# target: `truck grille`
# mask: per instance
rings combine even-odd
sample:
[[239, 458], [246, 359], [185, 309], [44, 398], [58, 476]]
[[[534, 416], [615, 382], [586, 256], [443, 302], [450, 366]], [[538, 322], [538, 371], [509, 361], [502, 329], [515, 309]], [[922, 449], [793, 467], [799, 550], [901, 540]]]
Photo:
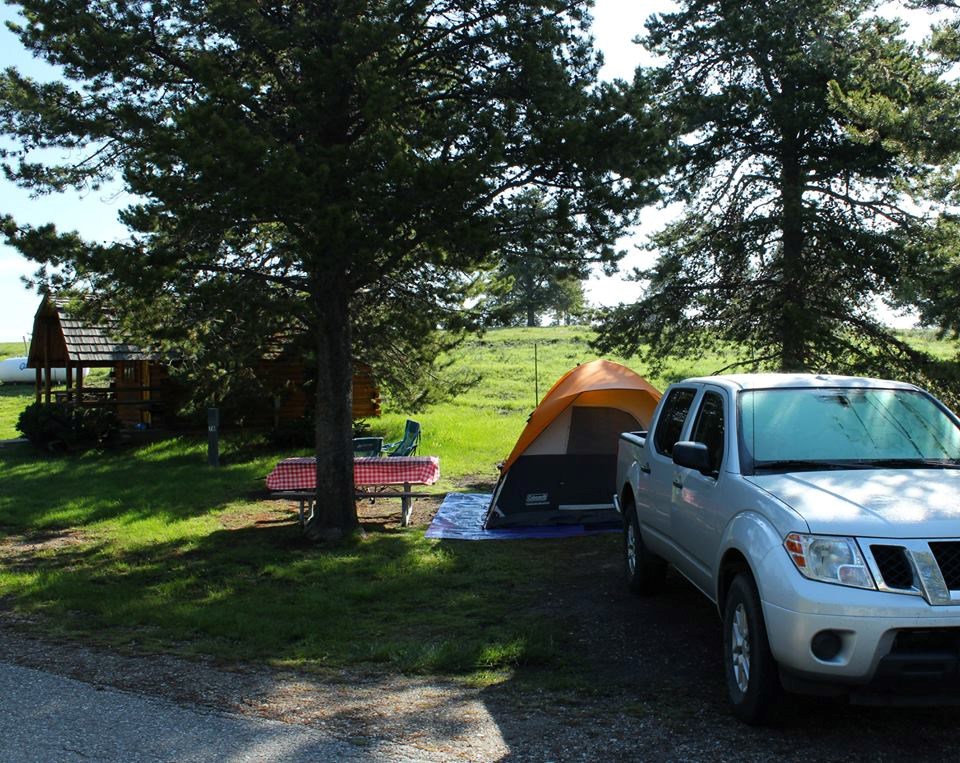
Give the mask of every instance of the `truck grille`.
[[948, 589], [953, 590], [960, 590], [960, 542], [950, 541], [929, 542], [930, 548], [936, 560]]
[[907, 558], [905, 549], [901, 546], [879, 545], [872, 545], [871, 550], [886, 586], [893, 589], [910, 589], [914, 587], [914, 579], [913, 570]]
[[955, 538], [950, 540], [898, 539], [895, 546], [889, 539], [867, 538], [861, 541], [863, 549], [870, 558], [869, 562], [877, 584], [882, 590], [921, 596], [931, 605], [960, 605], [960, 539]]

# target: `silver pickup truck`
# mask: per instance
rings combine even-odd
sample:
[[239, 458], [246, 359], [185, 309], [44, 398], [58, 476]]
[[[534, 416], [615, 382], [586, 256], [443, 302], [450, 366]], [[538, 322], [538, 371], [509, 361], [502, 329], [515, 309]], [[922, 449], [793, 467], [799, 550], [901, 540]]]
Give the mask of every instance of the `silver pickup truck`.
[[619, 446], [615, 502], [623, 517], [627, 580], [636, 593], [652, 593], [662, 585], [668, 562], [715, 603], [723, 620], [725, 681], [737, 716], [748, 723], [764, 722], [783, 691], [844, 694], [859, 702], [948, 701], [960, 696], [960, 420], [940, 402], [916, 386], [889, 381], [833, 376], [758, 374], [689, 379], [671, 386], [661, 399], [648, 432], [623, 433]]

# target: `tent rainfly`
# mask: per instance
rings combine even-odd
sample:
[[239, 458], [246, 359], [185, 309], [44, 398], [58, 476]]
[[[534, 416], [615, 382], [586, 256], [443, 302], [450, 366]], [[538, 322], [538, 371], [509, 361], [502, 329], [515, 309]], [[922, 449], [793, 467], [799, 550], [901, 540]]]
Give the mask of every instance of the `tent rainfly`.
[[484, 524], [484, 528], [554, 524], [590, 524], [620, 521], [612, 503], [619, 433], [646, 429], [661, 395], [651, 384], [625, 366], [607, 360], [596, 360], [576, 367], [558, 380], [535, 409], [513, 450], [501, 467], [501, 473]]

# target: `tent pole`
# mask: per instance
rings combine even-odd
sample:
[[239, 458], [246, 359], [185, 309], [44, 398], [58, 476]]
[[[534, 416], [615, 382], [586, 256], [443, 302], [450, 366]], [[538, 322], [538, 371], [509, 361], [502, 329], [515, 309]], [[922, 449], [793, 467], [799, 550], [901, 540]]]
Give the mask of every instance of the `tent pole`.
[[534, 354], [535, 376], [535, 409], [539, 404], [538, 376], [538, 346], [536, 342], [534, 342]]

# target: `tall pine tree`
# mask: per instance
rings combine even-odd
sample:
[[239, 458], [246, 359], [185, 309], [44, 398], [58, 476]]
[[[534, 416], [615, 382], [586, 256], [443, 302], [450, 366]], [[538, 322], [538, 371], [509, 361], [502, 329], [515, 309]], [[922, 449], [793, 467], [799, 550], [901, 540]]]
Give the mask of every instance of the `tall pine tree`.
[[[416, 301], [442, 311], [453, 306], [464, 276], [500, 247], [499, 213], [517, 191], [538, 185], [582, 223], [591, 245], [612, 240], [633, 196], [645, 193], [643, 164], [656, 154], [632, 144], [642, 113], [629, 120], [610, 109], [611, 90], [594, 87], [598, 67], [588, 33], [587, 3], [573, 0], [341, 0], [303, 3], [286, 0], [169, 0], [147, 3], [106, 0], [19, 0], [25, 19], [16, 32], [29, 51], [62, 68], [64, 81], [41, 84], [9, 69], [0, 77], [0, 129], [17, 140], [22, 150], [7, 157], [7, 173], [22, 185], [40, 192], [95, 185], [115, 177], [139, 200], [121, 214], [132, 235], [127, 242], [101, 246], [49, 229], [4, 222], [8, 240], [31, 259], [64, 269], [65, 278], [104, 292], [129, 292], [131, 303], [163, 300], [169, 305], [164, 322], [229, 311], [230, 320], [245, 321], [244, 301], [255, 298], [264, 327], [274, 328], [280, 316], [292, 316], [311, 338], [316, 361], [317, 512], [306, 530], [311, 537], [334, 538], [355, 528], [350, 401], [355, 321], [390, 303], [429, 315]], [[208, 301], [200, 309], [178, 310], [176, 303], [200, 294]], [[66, 161], [50, 162], [48, 148], [68, 150]], [[637, 159], [613, 176], [609, 168], [631, 156]]]
[[919, 158], [901, 153], [876, 136], [856, 132], [831, 93], [867, 88], [905, 110], [949, 91], [938, 79], [939, 70], [900, 38], [901, 24], [872, 15], [875, 4], [862, 0], [735, 0], [685, 0], [676, 12], [651, 18], [643, 43], [665, 64], [637, 72], [637, 86], [653, 89], [665, 122], [677, 137], [676, 159], [664, 182], [671, 200], [686, 204], [685, 215], [651, 240], [660, 257], [652, 269], [635, 275], [648, 285], [642, 300], [610, 311], [603, 323], [599, 346], [628, 353], [647, 348], [653, 362], [672, 354], [693, 354], [718, 341], [740, 348], [742, 365], [791, 371], [911, 372], [922, 359], [875, 318], [875, 299], [893, 293], [906, 259], [904, 231], [915, 222], [907, 197], [924, 166]]
[[[901, 305], [917, 309], [923, 323], [938, 327], [942, 333], [960, 337], [960, 216], [956, 213], [960, 199], [960, 93], [955, 89], [944, 88], [938, 97], [919, 99], [907, 110], [886, 95], [863, 86], [855, 90], [835, 90], [836, 100], [856, 126], [856, 131], [870, 139], [878, 138], [895, 151], [938, 168], [931, 176], [927, 185], [927, 199], [940, 213], [931, 226], [917, 230], [914, 238], [912, 268], [900, 286], [898, 295]], [[914, 0], [906, 5], [940, 12], [925, 45], [925, 53], [944, 68], [944, 80], [954, 79], [952, 71], [960, 61], [960, 4], [952, 0]]]
[[596, 241], [597, 249], [583, 247], [588, 232], [581, 228], [562, 199], [552, 200], [539, 190], [530, 190], [516, 195], [500, 219], [504, 234], [502, 247], [496, 252], [497, 265], [487, 282], [485, 306], [488, 324], [538, 326], [543, 313], [552, 313], [558, 317], [569, 314], [577, 309], [576, 301], [579, 292], [581, 311], [583, 306], [581, 281], [587, 278], [591, 262], [611, 266], [619, 257], [607, 242]]

